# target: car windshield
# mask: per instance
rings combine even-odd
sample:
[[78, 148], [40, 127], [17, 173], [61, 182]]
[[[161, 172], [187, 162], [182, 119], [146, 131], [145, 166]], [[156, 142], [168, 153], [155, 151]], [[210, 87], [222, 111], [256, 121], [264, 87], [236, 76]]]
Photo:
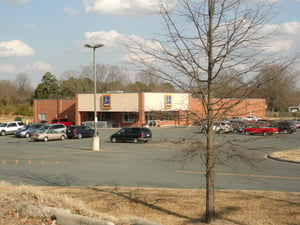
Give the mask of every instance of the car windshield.
[[25, 125], [23, 129], [26, 130], [24, 129], [28, 129], [32, 126], [30, 125]]
[[0, 127], [6, 127], [7, 123], [2, 123], [1, 122]]

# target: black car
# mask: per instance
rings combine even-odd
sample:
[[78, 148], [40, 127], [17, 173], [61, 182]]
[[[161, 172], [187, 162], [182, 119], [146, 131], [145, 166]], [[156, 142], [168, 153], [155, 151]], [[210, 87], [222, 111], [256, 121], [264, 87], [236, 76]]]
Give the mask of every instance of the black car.
[[82, 125], [80, 126], [73, 125], [68, 127], [67, 128], [66, 133], [68, 138], [76, 138], [80, 139], [84, 137], [93, 137], [94, 135], [94, 129], [91, 129], [90, 127]]
[[110, 141], [114, 143], [120, 141], [125, 141], [123, 142], [130, 141], [131, 141], [135, 143], [140, 142], [148, 142], [152, 137], [152, 133], [150, 129], [149, 128], [139, 127], [131, 127], [127, 128], [123, 128], [110, 136]]
[[296, 131], [297, 128], [296, 127], [294, 123], [290, 121], [278, 121], [280, 122], [276, 122], [273, 126], [278, 127], [278, 132], [281, 133], [286, 133], [290, 134]]

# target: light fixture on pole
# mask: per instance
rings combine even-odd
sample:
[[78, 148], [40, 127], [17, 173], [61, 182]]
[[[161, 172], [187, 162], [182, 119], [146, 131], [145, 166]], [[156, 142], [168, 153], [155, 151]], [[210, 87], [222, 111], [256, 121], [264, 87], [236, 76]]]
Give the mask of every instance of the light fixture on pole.
[[97, 127], [97, 122], [96, 105], [96, 101], [97, 87], [96, 66], [95, 56], [96, 48], [99, 48], [105, 46], [102, 44], [97, 44], [93, 45], [89, 44], [85, 44], [84, 47], [91, 48], [93, 49], [93, 62], [94, 80], [94, 128], [93, 145], [93, 151], [99, 151], [100, 149], [100, 137], [98, 136]]

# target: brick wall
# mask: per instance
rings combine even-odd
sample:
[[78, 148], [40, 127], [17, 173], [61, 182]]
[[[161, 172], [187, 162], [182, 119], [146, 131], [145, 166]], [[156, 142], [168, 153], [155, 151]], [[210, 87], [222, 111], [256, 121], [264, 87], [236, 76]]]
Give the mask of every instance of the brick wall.
[[75, 100], [71, 100], [53, 99], [35, 99], [33, 102], [34, 118], [34, 122], [38, 122], [40, 121], [39, 114], [45, 114], [46, 116], [46, 120], [50, 122], [52, 119], [59, 118], [67, 118], [72, 121], [75, 122]]
[[[214, 102], [214, 106], [213, 107], [218, 115], [216, 115], [217, 118], [232, 117], [245, 117], [251, 114], [258, 117], [262, 117], [262, 118], [266, 116], [266, 100], [264, 99], [242, 99], [244, 100], [236, 99], [214, 99], [213, 102]], [[189, 105], [190, 112], [199, 115], [203, 118], [205, 115], [205, 109], [202, 103], [199, 99], [190, 98]]]

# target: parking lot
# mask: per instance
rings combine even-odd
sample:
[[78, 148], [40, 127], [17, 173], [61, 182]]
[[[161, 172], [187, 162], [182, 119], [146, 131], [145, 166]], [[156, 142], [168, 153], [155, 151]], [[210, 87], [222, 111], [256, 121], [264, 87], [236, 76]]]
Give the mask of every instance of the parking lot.
[[[16, 184], [23, 183], [37, 185], [81, 186], [90, 185], [119, 186], [160, 187], [189, 188], [205, 187], [204, 164], [199, 156], [193, 159], [189, 159], [185, 164], [173, 159], [183, 159], [177, 154], [187, 147], [187, 139], [192, 137], [205, 140], [204, 134], [199, 133], [199, 127], [170, 127], [166, 128], [152, 128], [153, 138], [149, 143], [110, 143], [109, 136], [118, 129], [100, 129], [100, 152], [92, 152], [92, 138], [74, 139], [69, 139], [61, 141], [37, 142], [24, 138], [16, 138], [10, 135], [0, 137], [1, 148], [0, 155], [0, 179]], [[269, 136], [249, 136], [232, 133], [228, 134], [216, 135], [216, 141], [219, 146], [218, 151], [222, 152], [220, 162], [216, 167], [217, 177], [216, 184], [219, 189], [238, 189], [292, 191], [299, 191], [300, 181], [300, 165], [280, 162], [266, 159], [266, 155], [272, 152], [284, 149], [294, 149], [300, 147], [300, 131], [290, 134], [281, 134]], [[236, 157], [227, 158], [228, 154], [238, 154], [242, 152], [250, 159], [254, 159], [252, 167]], [[229, 146], [228, 141], [234, 143]]]

